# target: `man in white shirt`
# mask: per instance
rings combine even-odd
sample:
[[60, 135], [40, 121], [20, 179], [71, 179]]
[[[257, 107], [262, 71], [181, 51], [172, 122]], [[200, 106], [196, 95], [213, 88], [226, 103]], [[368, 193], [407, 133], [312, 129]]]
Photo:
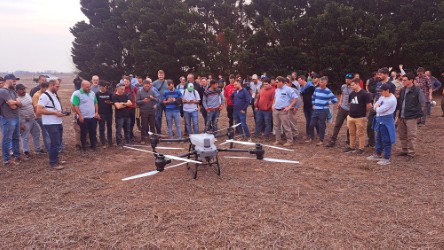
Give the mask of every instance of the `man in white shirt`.
[[[194, 86], [193, 83], [188, 83], [187, 88], [188, 89], [183, 90], [182, 94], [183, 108], [184, 115], [188, 135], [189, 134], [198, 134], [199, 132], [198, 121], [198, 107], [200, 100], [200, 96], [197, 90], [194, 90]], [[192, 130], [192, 125], [193, 127], [194, 130]]]
[[49, 84], [48, 90], [40, 96], [37, 106], [37, 113], [42, 115], [42, 123], [44, 127], [47, 131], [50, 137], [51, 143], [49, 151], [49, 163], [51, 168], [58, 170], [65, 168], [61, 165], [66, 162], [59, 160], [59, 152], [61, 145], [63, 133], [62, 118], [65, 114], [63, 113], [61, 104], [57, 95], [57, 92], [60, 87], [60, 82], [57, 80], [51, 80], [47, 83]]

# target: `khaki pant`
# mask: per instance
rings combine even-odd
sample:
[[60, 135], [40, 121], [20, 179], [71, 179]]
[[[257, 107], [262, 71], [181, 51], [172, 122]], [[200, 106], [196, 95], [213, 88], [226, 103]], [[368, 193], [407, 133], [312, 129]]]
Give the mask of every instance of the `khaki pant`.
[[415, 147], [417, 136], [417, 119], [402, 119], [401, 117], [398, 121], [398, 132], [401, 143], [402, 151], [409, 154], [410, 155], [414, 155], [415, 153], [414, 147]]
[[364, 131], [365, 131], [365, 125], [366, 119], [365, 117], [359, 118], [353, 118], [349, 116], [347, 116], [347, 126], [349, 130], [350, 136], [350, 148], [355, 148], [356, 143], [355, 142], [357, 136], [359, 144], [359, 149], [364, 149], [365, 145], [365, 141], [366, 139]]
[[80, 136], [81, 132], [80, 134], [80, 127], [77, 123], [76, 118], [74, 118], [73, 125], [73, 126], [75, 133], [75, 144], [80, 146], [81, 145]]
[[275, 131], [276, 141], [280, 141], [281, 139], [281, 126], [282, 126], [286, 136], [288, 142], [293, 142], [293, 138], [292, 129], [290, 123], [290, 116], [289, 114], [291, 111], [286, 112], [282, 110], [280, 111], [275, 110], [274, 112], [273, 110], [273, 126]]
[[293, 136], [297, 136], [299, 134], [296, 124], [296, 116], [297, 110], [295, 109], [288, 111], [289, 114], [290, 124]]

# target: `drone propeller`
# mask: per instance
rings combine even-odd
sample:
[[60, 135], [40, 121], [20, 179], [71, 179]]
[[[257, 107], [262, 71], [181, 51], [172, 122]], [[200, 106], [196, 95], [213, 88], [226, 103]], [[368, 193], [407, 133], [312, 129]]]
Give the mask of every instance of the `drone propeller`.
[[[173, 150], [184, 150], [184, 148], [167, 147], [162, 147], [158, 146], [160, 147], [156, 147], [156, 149], [160, 149]], [[151, 148], [151, 146], [145, 145], [131, 145], [134, 147], [140, 147]]]
[[236, 124], [235, 124], [230, 127], [221, 129], [218, 130], [213, 132], [214, 133], [215, 133], [231, 128], [235, 128], [239, 126], [240, 125], [242, 124], [240, 123]]
[[[271, 162], [282, 163], [286, 163], [299, 164], [299, 161], [295, 161], [282, 159], [270, 158], [263, 158], [262, 160]], [[224, 156], [224, 158], [237, 159], [244, 159], [253, 160], [257, 160], [256, 158], [250, 157], [242, 157], [228, 156]]]
[[[219, 145], [221, 145], [231, 143], [235, 143], [243, 145], [252, 146], [256, 146], [254, 145], [259, 144], [261, 143], [249, 142], [238, 141], [229, 139], [224, 142]], [[280, 147], [269, 145], [261, 144], [262, 146], [277, 149], [287, 151], [293, 152], [295, 150]]]
[[[154, 175], [161, 172], [156, 170], [155, 170], [145, 173], [136, 175], [122, 179], [122, 181], [126, 181], [135, 179], [144, 177], [149, 176], [150, 176]], [[186, 164], [186, 162], [183, 162], [178, 164], [166, 167], [164, 168], [167, 169], [168, 169], [180, 166]]]
[[[187, 159], [175, 156], [170, 155], [162, 154], [164, 157], [172, 160], [185, 161], [183, 162], [193, 163], [202, 164], [202, 162], [189, 159]], [[126, 148], [142, 152], [156, 154], [160, 154], [151, 151], [135, 148], [134, 147], [124, 146]]]
[[167, 137], [167, 135], [164, 135], [150, 132], [149, 130], [148, 133], [149, 135], [153, 135], [161, 137]]

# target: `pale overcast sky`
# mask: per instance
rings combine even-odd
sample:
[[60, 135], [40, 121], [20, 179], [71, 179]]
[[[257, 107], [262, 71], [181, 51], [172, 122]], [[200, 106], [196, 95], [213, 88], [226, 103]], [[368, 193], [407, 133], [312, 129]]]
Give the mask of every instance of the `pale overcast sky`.
[[19, 70], [32, 71], [37, 71], [52, 70], [64, 72], [71, 72], [76, 70], [71, 58], [71, 46], [74, 38], [69, 30], [75, 23], [82, 20], [86, 20], [86, 18], [80, 10], [80, 0], [0, 0], [0, 72], [11, 72]]

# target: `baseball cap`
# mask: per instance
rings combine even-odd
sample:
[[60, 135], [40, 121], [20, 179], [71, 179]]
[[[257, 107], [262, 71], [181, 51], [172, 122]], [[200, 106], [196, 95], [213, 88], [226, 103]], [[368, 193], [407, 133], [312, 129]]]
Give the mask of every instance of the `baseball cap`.
[[4, 76], [4, 79], [7, 80], [19, 80], [21, 79], [14, 76], [16, 75], [12, 74], [8, 74]]
[[354, 77], [352, 73], [347, 73], [345, 76], [346, 79], [353, 79]]
[[258, 75], [257, 74], [253, 74], [252, 77], [253, 80], [257, 80], [258, 79]]
[[15, 86], [16, 90], [22, 90], [27, 88], [22, 84], [20, 83]]
[[383, 68], [378, 69], [378, 73], [389, 74], [389, 69], [387, 67], [383, 67]]

